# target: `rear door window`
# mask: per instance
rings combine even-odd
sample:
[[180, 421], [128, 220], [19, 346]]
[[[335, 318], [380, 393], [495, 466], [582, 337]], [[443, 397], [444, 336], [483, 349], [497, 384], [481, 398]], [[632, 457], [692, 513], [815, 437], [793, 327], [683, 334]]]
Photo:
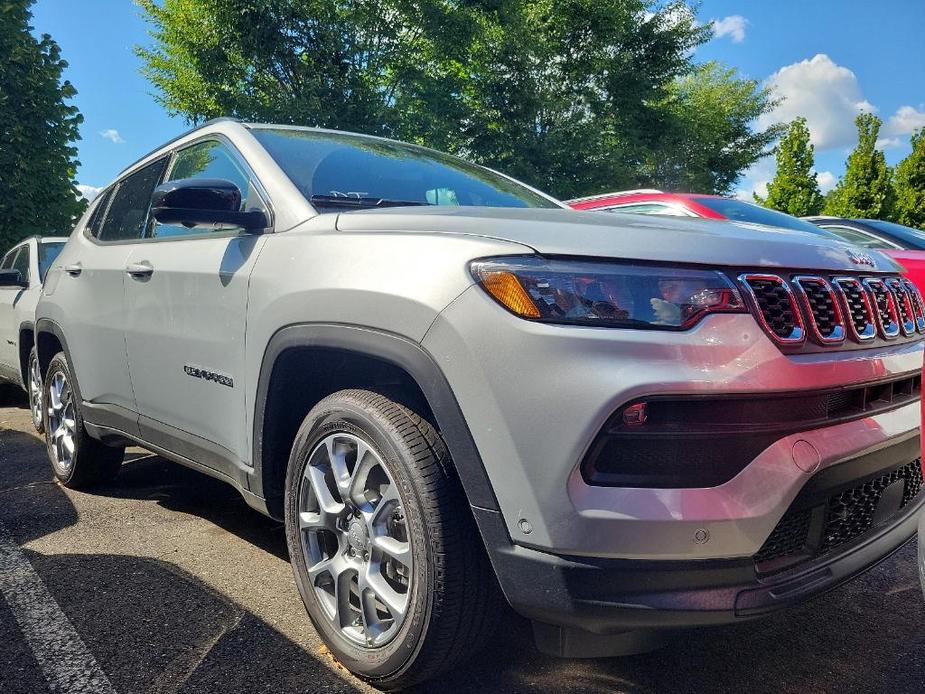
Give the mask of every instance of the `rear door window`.
[[116, 187], [98, 235], [101, 241], [108, 242], [140, 239], [143, 235], [149, 216], [151, 197], [154, 189], [162, 177], [168, 159], [164, 157], [146, 166], [122, 180]]

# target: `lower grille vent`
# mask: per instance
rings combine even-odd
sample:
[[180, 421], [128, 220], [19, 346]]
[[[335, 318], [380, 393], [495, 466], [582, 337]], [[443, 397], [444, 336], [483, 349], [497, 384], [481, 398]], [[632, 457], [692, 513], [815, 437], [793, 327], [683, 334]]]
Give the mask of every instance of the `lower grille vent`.
[[[792, 567], [800, 563], [821, 557], [843, 545], [858, 539], [880, 524], [889, 522], [898, 513], [917, 500], [922, 492], [923, 478], [921, 458], [849, 488], [833, 494], [824, 503], [809, 507], [791, 508], [783, 517], [760, 549], [753, 557], [759, 572], [770, 573]], [[892, 514], [885, 514], [880, 507], [881, 501], [892, 505], [885, 510], [898, 509]], [[892, 499], [885, 499], [885, 494], [892, 495]]]

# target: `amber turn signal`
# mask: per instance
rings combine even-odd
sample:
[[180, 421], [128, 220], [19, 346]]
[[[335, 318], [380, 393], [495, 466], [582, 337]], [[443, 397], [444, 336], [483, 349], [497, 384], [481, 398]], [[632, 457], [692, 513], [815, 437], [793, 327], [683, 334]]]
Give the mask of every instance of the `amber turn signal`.
[[540, 312], [515, 275], [509, 271], [491, 270], [485, 270], [479, 273], [479, 277], [483, 286], [496, 300], [515, 314], [525, 318], [541, 318]]

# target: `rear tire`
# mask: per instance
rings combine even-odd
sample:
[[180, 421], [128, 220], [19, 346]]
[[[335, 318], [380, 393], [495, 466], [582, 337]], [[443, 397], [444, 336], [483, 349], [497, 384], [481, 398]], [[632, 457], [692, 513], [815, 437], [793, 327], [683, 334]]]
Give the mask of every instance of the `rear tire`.
[[34, 427], [39, 434], [44, 433], [44, 385], [42, 377], [36, 349], [33, 347], [30, 353], [27, 368], [26, 389], [28, 394], [30, 410]]
[[284, 502], [287, 540], [297, 586], [310, 618], [333, 655], [351, 672], [385, 690], [398, 689], [420, 683], [460, 663], [483, 647], [503, 609], [499, 591], [464, 494], [443, 441], [430, 424], [413, 411], [375, 392], [345, 389], [322, 400], [306, 416], [296, 436], [289, 461]]
[[72, 387], [73, 379], [65, 354], [61, 352], [52, 358], [47, 371], [43, 392], [44, 407], [43, 420], [47, 450], [55, 476], [65, 487], [78, 489], [112, 481], [118, 473], [124, 457], [124, 447], [109, 447], [89, 435], [84, 425], [79, 399]]

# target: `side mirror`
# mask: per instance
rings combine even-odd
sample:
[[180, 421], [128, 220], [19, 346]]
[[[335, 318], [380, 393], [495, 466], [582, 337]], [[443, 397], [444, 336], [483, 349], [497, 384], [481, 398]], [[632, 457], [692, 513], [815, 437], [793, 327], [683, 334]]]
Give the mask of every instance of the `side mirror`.
[[5, 269], [0, 271], [0, 287], [8, 287], [27, 288], [28, 284], [18, 269]]
[[164, 224], [178, 224], [189, 227], [200, 225], [210, 225], [223, 224], [239, 227], [249, 232], [258, 232], [269, 226], [266, 216], [261, 210], [240, 211], [242, 192], [234, 182], [223, 179], [181, 179], [161, 184], [153, 190], [151, 213], [157, 221]]

